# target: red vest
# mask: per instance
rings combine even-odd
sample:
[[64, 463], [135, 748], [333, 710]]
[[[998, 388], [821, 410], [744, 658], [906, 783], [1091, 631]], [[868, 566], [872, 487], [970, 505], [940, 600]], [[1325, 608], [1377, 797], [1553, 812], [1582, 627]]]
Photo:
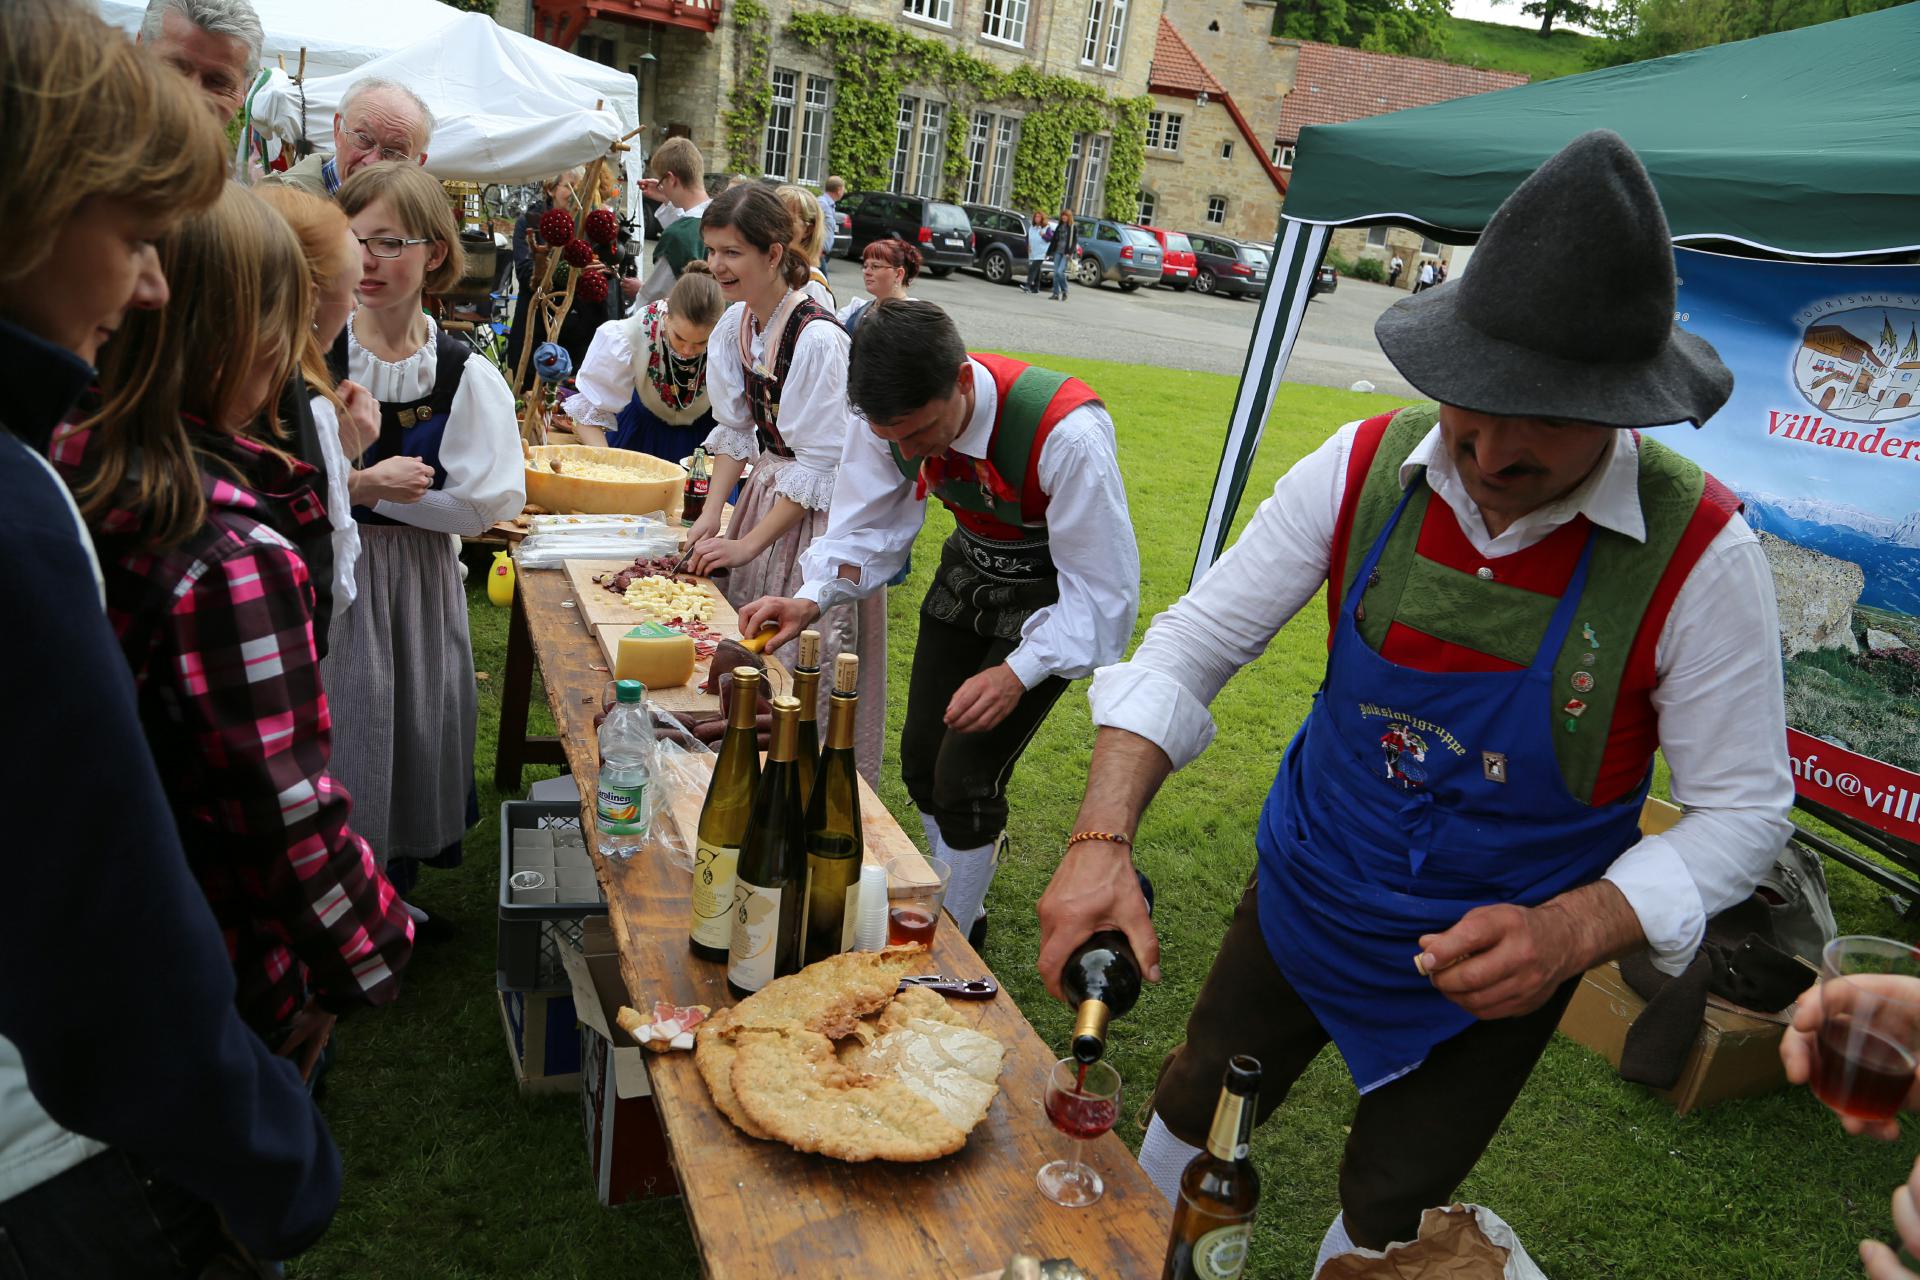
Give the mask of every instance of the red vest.
[[[1633, 638], [1590, 803], [1604, 805], [1632, 792], [1645, 777], [1658, 743], [1658, 721], [1650, 696], [1658, 681], [1655, 668], [1656, 645], [1675, 598], [1702, 553], [1741, 505], [1733, 493], [1709, 474], [1699, 501], [1659, 579]], [[1572, 575], [1591, 526], [1581, 515], [1533, 545], [1504, 557], [1481, 557], [1461, 529], [1449, 505], [1436, 499], [1428, 503], [1415, 546], [1417, 556], [1468, 574], [1489, 566], [1501, 584], [1557, 599]], [[1329, 619], [1337, 621], [1350, 548], [1348, 544], [1360, 495], [1392, 413], [1367, 420], [1358, 430], [1348, 463], [1345, 490], [1334, 533], [1328, 583]], [[1518, 669], [1519, 664], [1420, 632], [1396, 620], [1389, 625], [1380, 654], [1394, 663], [1422, 671], [1486, 671]]]

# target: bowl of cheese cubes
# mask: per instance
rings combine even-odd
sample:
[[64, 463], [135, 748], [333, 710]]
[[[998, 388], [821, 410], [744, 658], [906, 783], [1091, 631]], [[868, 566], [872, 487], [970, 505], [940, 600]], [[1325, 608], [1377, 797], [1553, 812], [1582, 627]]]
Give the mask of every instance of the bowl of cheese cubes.
[[646, 514], [659, 511], [671, 514], [684, 489], [687, 471], [673, 462], [629, 450], [577, 445], [546, 445], [531, 447], [525, 467], [527, 502], [557, 513]]

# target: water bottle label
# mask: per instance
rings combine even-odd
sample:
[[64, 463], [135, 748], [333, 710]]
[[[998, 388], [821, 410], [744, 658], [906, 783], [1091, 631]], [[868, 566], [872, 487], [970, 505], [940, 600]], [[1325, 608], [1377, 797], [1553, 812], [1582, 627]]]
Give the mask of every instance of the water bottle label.
[[618, 835], [645, 835], [647, 828], [646, 780], [642, 779], [632, 783], [619, 783], [603, 777], [596, 783], [596, 807], [598, 828], [603, 832]]
[[697, 847], [691, 897], [692, 905], [692, 939], [704, 946], [715, 949], [728, 949], [731, 939], [738, 847], [726, 847], [700, 842]]
[[1251, 1230], [1251, 1223], [1240, 1223], [1206, 1232], [1195, 1244], [1192, 1257], [1196, 1274], [1203, 1280], [1234, 1280], [1241, 1275], [1247, 1256]]
[[758, 991], [774, 978], [775, 946], [780, 914], [781, 890], [764, 888], [736, 880], [728, 972], [729, 981], [745, 990]]

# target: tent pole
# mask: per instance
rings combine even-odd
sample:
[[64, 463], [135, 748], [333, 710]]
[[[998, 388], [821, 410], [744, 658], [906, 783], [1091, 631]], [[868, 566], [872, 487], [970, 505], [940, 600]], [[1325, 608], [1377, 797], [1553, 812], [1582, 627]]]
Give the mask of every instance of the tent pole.
[[1283, 218], [1284, 229], [1275, 246], [1267, 293], [1262, 298], [1198, 548], [1190, 585], [1198, 580], [1225, 549], [1229, 529], [1247, 482], [1248, 474], [1282, 376], [1299, 334], [1314, 275], [1324, 256], [1331, 228]]

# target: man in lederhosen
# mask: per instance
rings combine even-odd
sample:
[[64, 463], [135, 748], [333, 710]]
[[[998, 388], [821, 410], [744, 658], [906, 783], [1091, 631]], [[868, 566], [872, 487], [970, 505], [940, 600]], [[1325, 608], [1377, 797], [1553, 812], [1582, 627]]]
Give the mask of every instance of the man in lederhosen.
[[986, 895], [1002, 849], [1008, 809], [1006, 787], [1015, 763], [1068, 682], [1120, 657], [1131, 635], [1140, 600], [1138, 556], [1116, 453], [1113, 422], [1093, 390], [1075, 378], [1003, 357], [968, 354], [947, 314], [928, 302], [889, 300], [873, 306], [853, 337], [847, 397], [869, 426], [848, 439], [836, 485], [828, 530], [802, 557], [807, 582], [797, 599], [765, 598], [740, 611], [743, 635], [778, 622], [777, 646], [833, 604], [872, 593], [905, 566], [931, 495], [957, 519], [923, 604], [901, 744], [902, 775], [934, 850], [953, 866], [945, 907], [978, 943]]
[[[1397, 302], [1375, 325], [1380, 344], [1406, 380], [1436, 401], [1344, 427], [1283, 477], [1233, 549], [1150, 629], [1130, 662], [1098, 672], [1090, 692], [1099, 733], [1077, 831], [1111, 833], [1072, 844], [1041, 901], [1041, 971], [1055, 991], [1065, 956], [1097, 928], [1122, 927], [1155, 981], [1159, 949], [1132, 874], [1127, 844], [1157, 786], [1210, 742], [1209, 701], [1325, 583], [1332, 631], [1325, 677], [1258, 818], [1254, 872], [1187, 1023], [1187, 1039], [1162, 1068], [1140, 1161], [1169, 1197], [1207, 1127], [1227, 1056], [1248, 1052], [1263, 1062], [1262, 1120], [1330, 1039], [1362, 1092], [1339, 1175], [1341, 1207], [1321, 1257], [1415, 1237], [1422, 1209], [1446, 1204], [1498, 1129], [1587, 967], [1642, 947], [1670, 974], [1689, 963], [1709, 916], [1745, 898], [1783, 846], [1791, 800], [1773, 583], [1757, 542], [1725, 486], [1633, 427], [1707, 420], [1729, 397], [1733, 378], [1709, 345], [1674, 325], [1675, 278], [1669, 230], [1646, 170], [1615, 134], [1580, 137], [1523, 183], [1494, 216], [1463, 279]], [[1685, 816], [1665, 834], [1641, 838], [1637, 822], [1659, 748]]]

